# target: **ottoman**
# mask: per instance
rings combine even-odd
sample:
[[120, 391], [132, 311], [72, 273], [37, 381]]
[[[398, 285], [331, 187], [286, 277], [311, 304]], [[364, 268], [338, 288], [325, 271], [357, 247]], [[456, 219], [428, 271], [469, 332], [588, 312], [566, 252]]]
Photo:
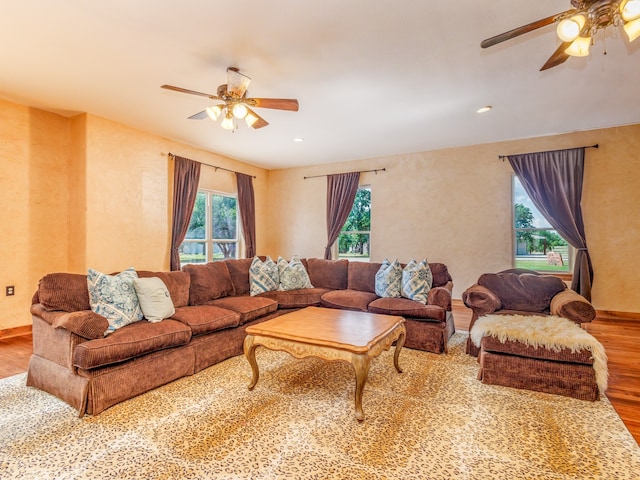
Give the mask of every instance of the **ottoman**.
[[480, 348], [478, 358], [479, 366], [478, 379], [487, 384], [499, 385], [562, 395], [584, 400], [594, 401], [606, 390], [607, 378], [606, 355], [601, 344], [587, 332], [569, 320], [552, 316], [519, 316], [489, 315], [478, 319], [470, 333], [471, 340]]

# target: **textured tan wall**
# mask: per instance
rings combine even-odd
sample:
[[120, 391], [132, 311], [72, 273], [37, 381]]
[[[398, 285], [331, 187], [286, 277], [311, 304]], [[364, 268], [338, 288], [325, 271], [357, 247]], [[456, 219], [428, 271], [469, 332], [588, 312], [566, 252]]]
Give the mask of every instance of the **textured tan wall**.
[[[0, 212], [3, 233], [0, 237], [1, 262], [0, 277], [0, 330], [31, 324], [29, 308], [38, 280], [45, 274], [58, 271], [84, 273], [89, 266], [109, 273], [133, 266], [138, 269], [167, 270], [169, 266], [170, 225], [173, 182], [173, 162], [166, 153], [170, 152], [198, 161], [254, 175], [257, 216], [257, 243], [266, 242], [268, 171], [93, 116], [84, 114], [69, 118], [0, 100], [0, 199], [4, 207]], [[235, 176], [231, 173], [202, 166], [201, 187], [235, 194]], [[16, 285], [16, 296], [4, 297], [5, 285]]]
[[[0, 330], [30, 324], [29, 306], [39, 278], [49, 272], [65, 270], [67, 266], [67, 219], [68, 189], [66, 163], [70, 138], [67, 120], [57, 115], [0, 100], [0, 204], [0, 224], [3, 230], [0, 239]], [[5, 296], [5, 288], [9, 285], [15, 285], [15, 296]]]
[[[257, 243], [265, 236], [267, 176], [267, 171], [231, 159], [190, 147], [98, 117], [87, 116], [86, 191], [87, 201], [86, 229], [87, 241], [85, 269], [90, 267], [107, 271], [116, 271], [132, 266], [137, 269], [165, 270], [169, 268], [170, 229], [173, 180], [173, 160], [166, 154], [169, 152], [201, 162], [257, 176], [254, 181], [257, 209]], [[236, 193], [235, 174], [202, 165], [200, 187], [228, 193]]]
[[386, 257], [406, 261], [414, 256], [447, 263], [454, 279], [454, 298], [460, 298], [463, 290], [474, 282], [481, 273], [510, 268], [513, 248], [511, 228], [512, 174], [509, 164], [498, 160], [498, 155], [558, 149], [600, 143], [600, 149], [587, 149], [583, 201], [586, 233], [595, 269], [593, 301], [598, 309], [640, 313], [640, 263], [634, 249], [640, 241], [640, 218], [637, 207], [640, 201], [640, 125], [635, 125], [562, 135], [364, 160], [312, 167], [270, 171], [269, 199], [274, 221], [270, 230], [269, 255], [321, 256], [326, 238], [325, 202], [326, 196], [326, 178], [302, 180], [304, 176], [381, 168], [387, 168], [386, 172], [362, 174], [361, 183], [372, 185], [372, 261], [380, 261]]

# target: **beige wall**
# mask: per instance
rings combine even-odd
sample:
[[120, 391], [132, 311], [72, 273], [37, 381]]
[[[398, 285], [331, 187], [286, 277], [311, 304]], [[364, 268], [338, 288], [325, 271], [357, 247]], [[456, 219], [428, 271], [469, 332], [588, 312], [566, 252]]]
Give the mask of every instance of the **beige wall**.
[[[58, 271], [84, 273], [89, 266], [109, 273], [132, 266], [137, 269], [164, 270], [169, 269], [170, 222], [173, 182], [172, 174], [173, 166], [168, 152], [202, 162], [253, 175], [256, 200], [256, 233], [258, 246], [266, 240], [268, 171], [93, 116], [84, 114], [69, 118], [0, 100], [0, 155], [3, 167], [0, 171], [0, 199], [4, 206], [0, 214], [3, 230], [0, 240], [3, 267], [0, 271], [0, 330], [31, 324], [29, 306], [38, 281], [45, 274]], [[201, 187], [228, 193], [236, 193], [235, 176], [231, 173], [202, 166]], [[4, 295], [5, 285], [16, 285], [16, 295], [10, 298]]]
[[[571, 147], [599, 143], [601, 148], [587, 150], [583, 204], [587, 236], [595, 270], [593, 301], [598, 309], [640, 313], [640, 265], [634, 250], [640, 239], [640, 217], [637, 213], [640, 196], [640, 125], [517, 141], [394, 156], [304, 168], [268, 171], [87, 114], [69, 118], [0, 100], [0, 191], [1, 209], [0, 330], [30, 324], [29, 304], [38, 279], [53, 271], [86, 272], [87, 266], [111, 272], [131, 266], [140, 269], [168, 270], [168, 263], [172, 182], [170, 152], [206, 163], [255, 175], [257, 245], [259, 254], [313, 257], [323, 256], [326, 235], [325, 214], [326, 178], [302, 179], [307, 175], [386, 168], [386, 172], [362, 174], [361, 183], [372, 186], [372, 255], [374, 262], [390, 256], [405, 261], [412, 257], [447, 263], [454, 278], [456, 299], [482, 273], [511, 267], [511, 170], [507, 163], [499, 161], [497, 155]], [[234, 194], [236, 180], [231, 173], [202, 166], [201, 187]], [[16, 286], [16, 295], [8, 298], [3, 293], [7, 284]]]
[[412, 257], [447, 263], [454, 280], [454, 298], [460, 298], [464, 289], [473, 283], [481, 273], [512, 268], [512, 172], [509, 164], [498, 160], [498, 155], [574, 147], [599, 143], [600, 149], [587, 149], [583, 201], [586, 232], [595, 270], [593, 301], [598, 309], [640, 313], [640, 266], [634, 251], [640, 239], [640, 217], [637, 212], [640, 196], [640, 125], [555, 136], [363, 160], [304, 168], [270, 171], [269, 200], [275, 223], [270, 231], [269, 254], [311, 256], [322, 256], [326, 240], [325, 208], [326, 178], [303, 179], [304, 176], [381, 168], [386, 168], [386, 172], [362, 174], [360, 184], [372, 186], [372, 261], [380, 261], [387, 257], [407, 261]]
[[[68, 190], [66, 161], [70, 143], [69, 121], [60, 116], [0, 100], [0, 204], [0, 223], [2, 230], [0, 238], [0, 329], [29, 324], [31, 320], [29, 308], [37, 280], [47, 272], [65, 270], [67, 266], [67, 220]], [[5, 296], [5, 288], [8, 284], [15, 286], [15, 296]]]

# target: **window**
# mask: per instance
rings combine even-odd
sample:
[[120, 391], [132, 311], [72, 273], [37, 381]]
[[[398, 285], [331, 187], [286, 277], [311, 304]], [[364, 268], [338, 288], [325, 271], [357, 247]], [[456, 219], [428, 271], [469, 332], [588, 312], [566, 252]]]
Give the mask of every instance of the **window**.
[[538, 271], [570, 272], [570, 249], [568, 244], [553, 228], [534, 205], [517, 176], [514, 176], [513, 200], [514, 208], [514, 264], [516, 268], [525, 268]]
[[181, 265], [189, 263], [203, 263], [230, 258], [237, 258], [238, 242], [237, 201], [236, 197], [215, 192], [205, 191], [198, 191], [187, 234], [179, 249]]
[[371, 190], [369, 186], [358, 188], [352, 209], [338, 238], [338, 258], [347, 258], [353, 260], [369, 261], [370, 257], [370, 227], [371, 205]]

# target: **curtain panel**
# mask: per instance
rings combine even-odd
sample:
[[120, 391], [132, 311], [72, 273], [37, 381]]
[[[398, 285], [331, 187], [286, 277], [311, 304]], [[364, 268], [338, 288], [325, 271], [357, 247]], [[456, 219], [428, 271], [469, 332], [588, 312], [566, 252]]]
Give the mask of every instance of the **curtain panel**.
[[256, 252], [255, 214], [255, 200], [252, 176], [236, 172], [236, 177], [238, 197], [238, 202], [244, 239], [246, 248], [245, 251], [245, 258], [251, 258], [255, 256]]
[[174, 160], [173, 208], [171, 248], [170, 253], [170, 271], [180, 270], [180, 265], [179, 248], [185, 237], [188, 229], [197, 194], [201, 167], [200, 163], [183, 157], [173, 156]]
[[328, 238], [324, 258], [331, 259], [331, 247], [335, 242], [339, 235], [351, 211], [358, 187], [359, 182], [360, 172], [351, 172], [351, 173], [327, 175], [327, 208], [326, 215]]
[[507, 156], [509, 162], [534, 204], [553, 228], [577, 250], [574, 266], [572, 288], [590, 301], [593, 278], [593, 268], [587, 246], [581, 207], [584, 167], [584, 147], [578, 148]]

